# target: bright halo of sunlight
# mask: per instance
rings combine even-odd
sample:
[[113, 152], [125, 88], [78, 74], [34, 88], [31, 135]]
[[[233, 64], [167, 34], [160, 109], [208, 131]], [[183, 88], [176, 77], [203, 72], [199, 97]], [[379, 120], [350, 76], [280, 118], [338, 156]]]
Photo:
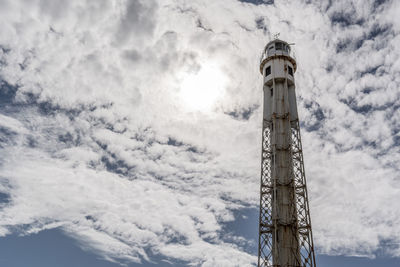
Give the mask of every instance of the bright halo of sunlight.
[[223, 95], [227, 81], [227, 77], [221, 70], [218, 66], [211, 64], [204, 64], [197, 73], [185, 73], [182, 78], [182, 81], [180, 85], [181, 90], [180, 92], [180, 96], [185, 106], [191, 109], [202, 111], [209, 111], [220, 97]]

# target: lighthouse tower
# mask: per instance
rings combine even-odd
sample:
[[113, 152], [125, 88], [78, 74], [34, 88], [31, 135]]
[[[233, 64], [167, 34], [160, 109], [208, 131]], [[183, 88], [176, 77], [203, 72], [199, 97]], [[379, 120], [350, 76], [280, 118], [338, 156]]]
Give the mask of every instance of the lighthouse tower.
[[292, 55], [289, 44], [279, 39], [275, 39], [266, 45], [260, 61], [260, 71], [263, 76], [263, 92], [264, 97], [263, 110], [262, 143], [261, 176], [258, 261], [258, 267], [316, 267], [315, 259], [304, 166], [296, 99], [294, 74], [297, 68], [296, 61]]

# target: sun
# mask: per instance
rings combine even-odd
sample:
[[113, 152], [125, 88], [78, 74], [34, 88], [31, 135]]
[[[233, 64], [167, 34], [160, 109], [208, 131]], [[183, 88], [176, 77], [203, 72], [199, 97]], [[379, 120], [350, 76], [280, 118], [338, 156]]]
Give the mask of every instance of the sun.
[[209, 63], [211, 64], [203, 64], [198, 71], [189, 73], [187, 72], [183, 73], [180, 86], [180, 97], [186, 108], [199, 111], [210, 111], [216, 103], [218, 99], [220, 99], [224, 93], [227, 82], [227, 78], [218, 65]]

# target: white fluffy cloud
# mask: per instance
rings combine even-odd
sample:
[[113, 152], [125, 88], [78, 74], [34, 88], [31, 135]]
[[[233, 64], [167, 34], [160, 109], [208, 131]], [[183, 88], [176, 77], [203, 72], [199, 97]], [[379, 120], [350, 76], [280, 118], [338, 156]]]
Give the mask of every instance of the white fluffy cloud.
[[[385, 242], [400, 242], [399, 211], [395, 205], [400, 193], [398, 169], [400, 136], [399, 90], [400, 76], [399, 22], [394, 12], [399, 6], [397, 2], [349, 1], [279, 1], [257, 5], [232, 0], [231, 1], [1, 1], [0, 18], [0, 76], [1, 80], [0, 123], [0, 192], [9, 195], [9, 201], [0, 205], [0, 234], [20, 233], [27, 234], [58, 227], [110, 260], [152, 260], [149, 256], [155, 254], [203, 266], [253, 266], [256, 252], [249, 254], [245, 248], [228, 240], [223, 230], [224, 223], [233, 220], [233, 211], [250, 206], [257, 208], [259, 180], [259, 154], [261, 123], [261, 76], [258, 69], [258, 58], [265, 43], [278, 31], [286, 41], [294, 42], [299, 67], [296, 74], [298, 99], [316, 249], [322, 253], [373, 256], [378, 249], [385, 249], [389, 255], [400, 256], [399, 246], [384, 247]], [[182, 77], [198, 74], [208, 66], [216, 67], [225, 87], [208, 109], [189, 109], [182, 95]]]

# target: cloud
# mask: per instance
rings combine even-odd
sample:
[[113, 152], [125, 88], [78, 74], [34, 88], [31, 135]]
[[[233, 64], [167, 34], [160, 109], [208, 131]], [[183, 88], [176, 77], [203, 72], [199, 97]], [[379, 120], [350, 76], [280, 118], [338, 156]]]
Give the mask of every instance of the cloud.
[[[0, 77], [2, 81], [0, 99], [1, 139], [0, 192], [9, 196], [0, 211], [0, 234], [27, 234], [58, 226], [80, 241], [82, 246], [95, 250], [108, 260], [151, 261], [150, 255], [157, 254], [197, 266], [250, 266], [255, 263], [255, 255], [248, 253], [239, 237], [224, 238], [224, 225], [234, 219], [233, 212], [245, 208], [257, 208], [259, 180], [259, 149], [261, 133], [261, 80], [258, 63], [260, 51], [274, 33], [281, 32], [281, 38], [294, 43], [299, 67], [296, 76], [298, 101], [316, 249], [321, 253], [372, 256], [383, 247], [389, 255], [399, 256], [399, 247], [385, 247], [386, 242], [399, 242], [399, 213], [395, 203], [400, 193], [398, 180], [400, 115], [399, 110], [399, 24], [392, 12], [399, 6], [394, 2], [353, 1], [349, 2], [291, 1], [245, 3], [233, 0], [188, 2], [170, 1], [159, 3], [152, 1], [89, 1], [33, 2], [5, 1], [0, 15]], [[216, 66], [227, 79], [224, 94], [206, 111], [191, 110], [182, 102], [180, 78], [183, 74], [194, 73], [208, 65]], [[352, 9], [356, 15], [349, 17], [345, 14]]]
[[156, 2], [152, 1], [127, 1], [125, 6], [120, 7], [124, 12], [123, 16], [120, 20], [120, 23], [117, 31], [115, 44], [118, 45], [126, 43], [130, 41], [137, 41], [139, 40], [143, 42], [145, 40], [141, 40], [141, 37], [151, 36], [153, 32], [155, 25], [156, 21], [154, 20], [155, 16], [154, 12], [157, 8]]

